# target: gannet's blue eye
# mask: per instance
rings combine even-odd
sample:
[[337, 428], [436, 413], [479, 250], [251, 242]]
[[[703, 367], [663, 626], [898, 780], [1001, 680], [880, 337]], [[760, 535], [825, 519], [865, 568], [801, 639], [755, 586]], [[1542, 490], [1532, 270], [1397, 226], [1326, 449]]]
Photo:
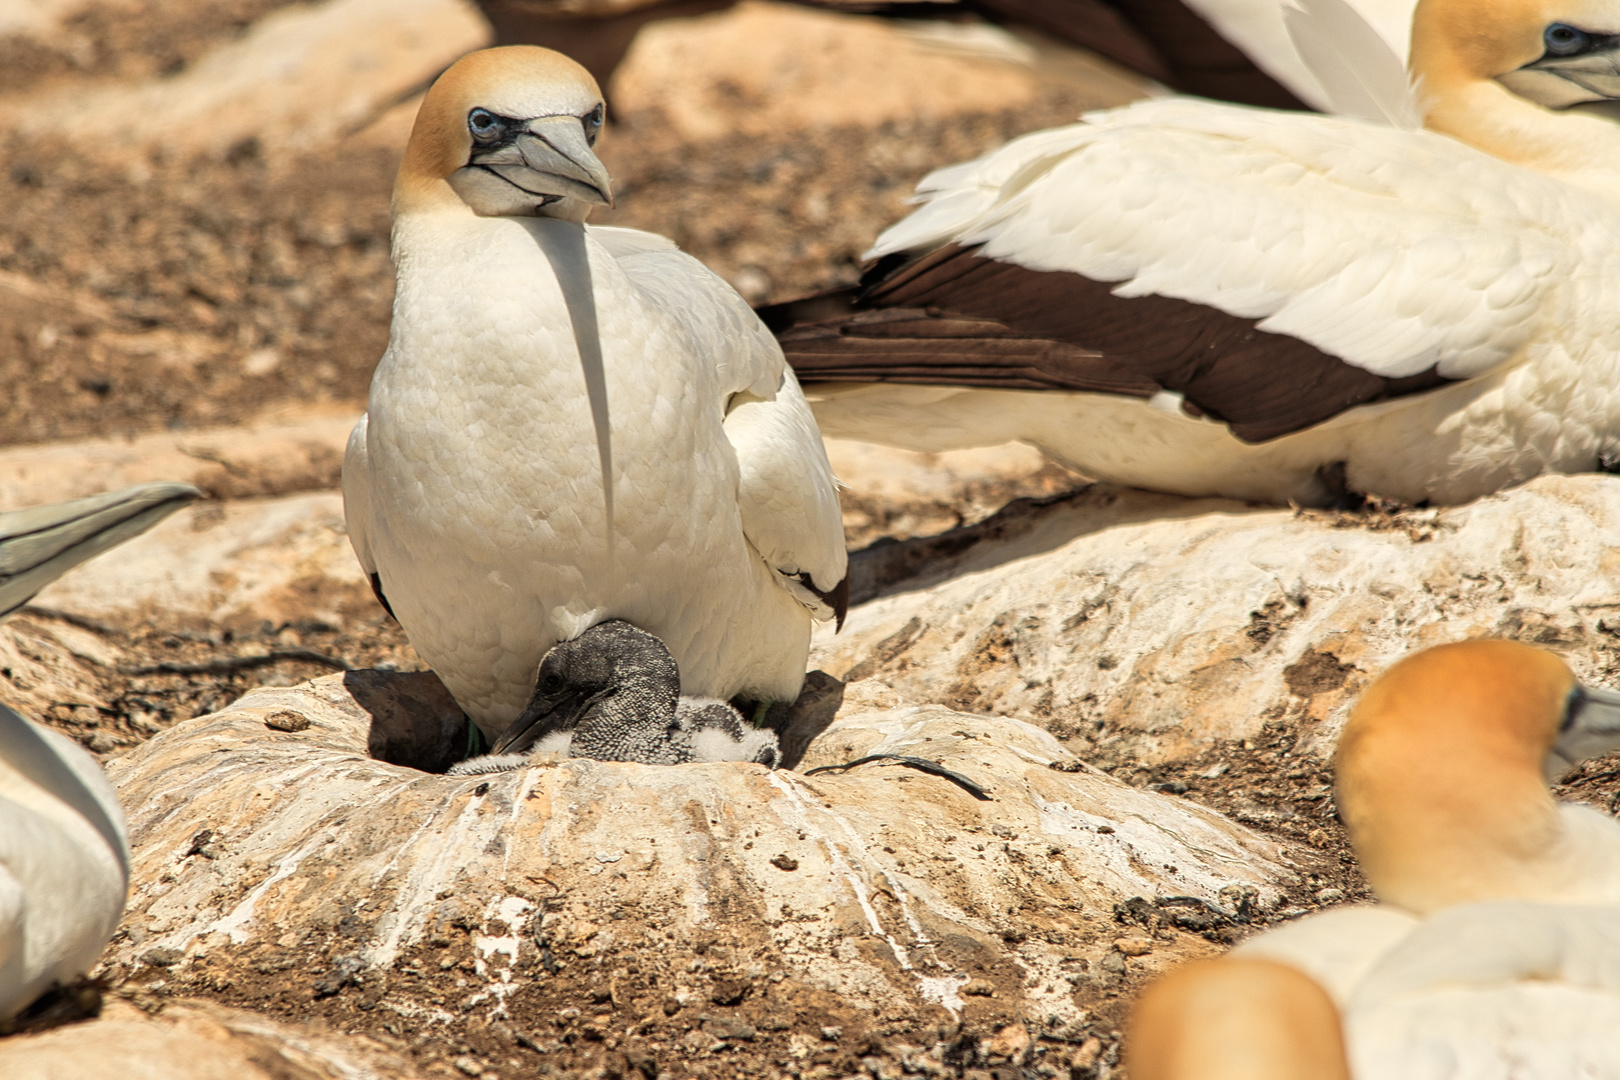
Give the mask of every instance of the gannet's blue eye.
[[604, 117], [604, 106], [599, 103], [591, 112], [582, 117], [582, 122], [589, 142], [593, 144], [596, 137], [600, 130]]
[[503, 129], [503, 125], [498, 117], [483, 108], [475, 108], [469, 113], [468, 120], [469, 129], [475, 139], [482, 142], [487, 142], [499, 136]]
[[1591, 36], [1585, 32], [1567, 24], [1555, 23], [1549, 25], [1544, 32], [1544, 42], [1547, 53], [1554, 56], [1569, 56], [1585, 51], [1591, 45]]

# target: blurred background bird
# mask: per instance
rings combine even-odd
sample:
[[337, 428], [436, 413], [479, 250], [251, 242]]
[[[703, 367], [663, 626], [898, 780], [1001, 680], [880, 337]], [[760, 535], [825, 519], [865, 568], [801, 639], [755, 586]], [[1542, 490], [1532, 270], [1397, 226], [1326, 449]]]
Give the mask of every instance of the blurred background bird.
[[[129, 878], [129, 844], [118, 799], [95, 759], [75, 742], [0, 705], [0, 1025], [54, 986], [69, 983], [93, 965], [115, 930], [122, 911]], [[0, 513], [0, 618], [18, 609], [43, 587], [84, 561], [147, 530], [203, 493], [186, 483], [152, 483], [70, 502]]]
[[1599, 4], [1564, 17], [1455, 0], [1424, 0], [1415, 8], [1410, 77], [1379, 34], [1340, 0], [1313, 0], [1290, 24], [1346, 118], [1318, 117], [1172, 97], [1090, 115], [1082, 123], [1025, 136], [978, 160], [936, 171], [919, 185], [921, 208], [878, 238], [862, 286], [764, 311], [812, 395], [824, 434], [936, 451], [1023, 439], [1090, 477], [1173, 492], [1321, 505], [1372, 494], [1410, 502], [1463, 502], [1541, 473], [1595, 471], [1620, 441], [1619, 357], [1612, 343], [1613, 243], [1620, 221], [1611, 201], [1620, 131], [1611, 118], [1567, 107], [1620, 96], [1620, 79], [1586, 73], [1612, 65], [1620, 6]]
[[[1011, 28], [1030, 28], [1088, 49], [1179, 92], [1253, 105], [1281, 108], [1331, 108], [1330, 99], [1285, 30], [1283, 3], [1249, 3], [1236, 0], [927, 0], [804, 0], [805, 6], [909, 20], [981, 20]], [[648, 0], [624, 2], [572, 3], [561, 0], [479, 0], [500, 44], [539, 43], [574, 56], [605, 87], [641, 28], [656, 21], [719, 11], [732, 6], [736, 0]], [[1357, 0], [1357, 9], [1403, 51], [1413, 0]]]
[[[1620, 1022], [1620, 825], [1606, 812], [1553, 800], [1546, 784], [1587, 759], [1620, 749], [1620, 694], [1579, 685], [1563, 661], [1544, 650], [1506, 640], [1476, 640], [1429, 649], [1397, 663], [1362, 694], [1343, 732], [1335, 758], [1337, 806], [1366, 876], [1381, 904], [1343, 907], [1293, 922], [1245, 941], [1227, 958], [1171, 977], [1143, 997], [1133, 1026], [1134, 1060], [1162, 1063], [1187, 1060], [1183, 1047], [1275, 1063], [1248, 1076], [1332, 1075], [1275, 1070], [1311, 1045], [1330, 1061], [1333, 1032], [1325, 1016], [1302, 1020], [1285, 1032], [1233, 1017], [1278, 1015], [1280, 996], [1292, 997], [1301, 1011], [1325, 991], [1341, 1017], [1355, 1076], [1386, 1078], [1558, 1078], [1620, 1075], [1620, 1046], [1613, 1034]], [[1255, 964], [1285, 965], [1300, 974], [1298, 989], [1279, 996], [1275, 979], [1249, 977]], [[1196, 1075], [1164, 1064], [1145, 1075], [1171, 1077]]]

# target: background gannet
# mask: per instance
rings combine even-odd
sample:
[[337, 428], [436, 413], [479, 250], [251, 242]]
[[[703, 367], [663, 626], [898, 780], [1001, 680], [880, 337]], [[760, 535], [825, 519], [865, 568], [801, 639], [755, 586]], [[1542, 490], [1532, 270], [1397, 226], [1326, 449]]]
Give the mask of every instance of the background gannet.
[[1341, 1011], [1354, 1076], [1385, 1079], [1451, 1077], [1468, 1080], [1510, 1076], [1527, 1080], [1620, 1075], [1620, 822], [1591, 808], [1555, 802], [1544, 781], [1578, 761], [1620, 747], [1620, 695], [1581, 687], [1560, 659], [1542, 650], [1506, 641], [1478, 640], [1426, 650], [1397, 664], [1362, 695], [1343, 733], [1335, 761], [1337, 805], [1368, 880], [1383, 904], [1335, 909], [1244, 941], [1233, 957], [1289, 964], [1321, 984]]
[[0, 513], [0, 618], [18, 609], [54, 579], [88, 559], [139, 534], [203, 494], [196, 487], [181, 483], [148, 483], [109, 493], [61, 503]]
[[367, 412], [351, 436], [343, 472], [346, 513], [355, 553], [417, 650], [492, 740], [524, 708], [545, 651], [602, 620], [622, 617], [662, 638], [676, 658], [686, 692], [722, 698], [793, 699], [802, 683], [812, 618], [843, 616], [846, 564], [835, 484], [811, 414], [773, 339], [730, 286], [660, 236], [582, 225], [589, 208], [611, 201], [610, 177], [591, 149], [604, 114], [600, 92], [584, 69], [549, 49], [510, 47], [471, 54], [435, 82], [421, 106], [396, 182], [393, 246], [398, 282], [389, 346], [375, 373]]
[[1126, 1067], [1133, 1080], [1350, 1080], [1338, 1010], [1320, 986], [1295, 968], [1267, 960], [1224, 958], [1182, 964], [1145, 990], [1133, 1009], [1126, 1044]]
[[924, 206], [879, 237], [855, 314], [835, 295], [767, 312], [804, 381], [825, 434], [937, 451], [1021, 439], [1093, 477], [1175, 492], [1323, 504], [1349, 491], [1457, 503], [1546, 471], [1589, 471], [1615, 449], [1620, 427], [1619, 261], [1620, 126], [1568, 105], [1620, 96], [1620, 3], [1592, 0], [1543, 7], [1467, 0], [1421, 0], [1414, 16], [1410, 69], [1420, 82], [1428, 132], [1172, 97], [1091, 115], [1077, 125], [1028, 135], [979, 160], [934, 172], [919, 186]]
[[774, 767], [780, 755], [775, 732], [751, 728], [730, 704], [716, 699], [679, 696], [680, 677], [675, 660], [660, 640], [622, 620], [608, 620], [550, 649], [540, 665], [531, 702], [495, 743], [492, 754], [457, 764], [450, 773], [461, 775], [521, 766], [531, 750], [555, 752], [565, 756], [656, 764], [728, 761], [754, 762]]
[[[93, 757], [74, 742], [0, 705], [0, 1022], [9, 1019], [55, 985], [69, 982], [93, 965], [118, 925], [128, 885], [130, 853], [123, 815], [115, 793]], [[0, 513], [0, 617], [10, 613], [56, 577], [101, 552], [138, 534], [203, 493], [187, 484], [153, 483], [66, 503]]]

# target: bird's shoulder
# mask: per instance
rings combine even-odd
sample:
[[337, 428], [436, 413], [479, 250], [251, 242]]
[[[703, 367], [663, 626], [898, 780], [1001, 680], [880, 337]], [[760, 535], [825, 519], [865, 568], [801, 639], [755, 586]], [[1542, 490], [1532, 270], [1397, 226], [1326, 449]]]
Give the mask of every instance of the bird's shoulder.
[[1405, 940], [1421, 923], [1414, 915], [1388, 905], [1365, 904], [1340, 907], [1288, 923], [1242, 942], [1234, 951], [1234, 955], [1274, 960], [1297, 968], [1318, 981], [1341, 1006], [1383, 956]]
[[727, 396], [744, 390], [762, 397], [771, 397], [786, 365], [779, 346], [745, 300], [723, 277], [664, 237], [652, 233], [615, 227], [587, 226], [587, 234], [617, 265], [647, 311], [677, 331], [690, 349], [714, 365], [722, 395]]

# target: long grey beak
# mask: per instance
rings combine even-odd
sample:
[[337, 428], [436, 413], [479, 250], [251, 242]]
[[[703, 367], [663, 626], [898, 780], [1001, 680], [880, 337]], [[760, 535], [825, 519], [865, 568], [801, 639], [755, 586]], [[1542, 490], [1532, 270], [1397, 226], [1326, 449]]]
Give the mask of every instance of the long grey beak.
[[1583, 103], [1620, 98], [1620, 48], [1594, 50], [1564, 57], [1545, 56], [1514, 71], [1498, 76], [1497, 80], [1516, 94], [1549, 108], [1565, 108]]
[[0, 618], [19, 608], [47, 584], [79, 564], [143, 532], [179, 508], [204, 495], [199, 489], [184, 483], [149, 483], [110, 493], [49, 506], [31, 508], [0, 514]]
[[1555, 780], [1583, 761], [1620, 749], [1620, 693], [1577, 685], [1570, 693], [1563, 722], [1558, 736], [1544, 766], [1548, 781]]
[[543, 193], [569, 196], [590, 204], [613, 206], [611, 179], [605, 167], [595, 155], [579, 118], [565, 115], [540, 117], [528, 122], [526, 130], [518, 135], [511, 146], [521, 155], [522, 165], [504, 162], [485, 164], [505, 179], [526, 190], [536, 190], [534, 179], [522, 176], [525, 171], [543, 175]]

